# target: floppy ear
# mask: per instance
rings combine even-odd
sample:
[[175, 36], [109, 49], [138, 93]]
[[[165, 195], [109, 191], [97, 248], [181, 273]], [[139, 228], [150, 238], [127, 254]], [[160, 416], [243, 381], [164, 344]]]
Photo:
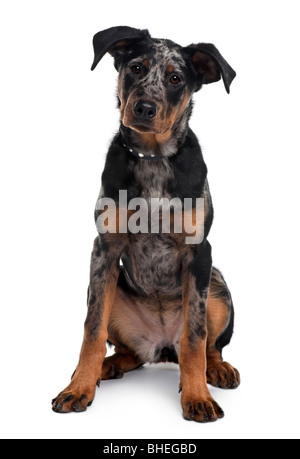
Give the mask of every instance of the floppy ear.
[[106, 52], [109, 52], [115, 59], [122, 56], [128, 47], [133, 43], [138, 40], [144, 39], [150, 37], [148, 30], [142, 30], [129, 27], [125, 26], [117, 26], [119, 27], [114, 27], [98, 32], [93, 38], [93, 44], [95, 56], [94, 57], [94, 61], [90, 70], [94, 70], [95, 68]]
[[200, 79], [198, 88], [199, 90], [202, 84], [207, 84], [218, 81], [222, 77], [227, 93], [230, 93], [230, 84], [235, 77], [236, 73], [222, 56], [218, 50], [213, 44], [205, 43], [201, 43], [199, 44], [193, 44], [187, 47], [183, 48], [184, 51], [188, 56], [197, 74]]

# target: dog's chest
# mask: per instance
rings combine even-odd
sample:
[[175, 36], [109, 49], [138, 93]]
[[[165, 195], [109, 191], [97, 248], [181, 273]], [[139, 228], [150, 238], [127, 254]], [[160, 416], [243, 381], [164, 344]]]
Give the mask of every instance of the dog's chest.
[[127, 251], [122, 258], [126, 273], [127, 280], [134, 288], [136, 287], [146, 295], [155, 294], [161, 295], [164, 294], [180, 294], [181, 283], [180, 275], [181, 257], [180, 253], [173, 242], [172, 237], [168, 235], [150, 234], [139, 234], [131, 236], [130, 244]]
[[[180, 254], [178, 250], [176, 237], [170, 233], [162, 233], [161, 222], [159, 219], [159, 212], [155, 214], [155, 204], [152, 199], [161, 199], [171, 200], [170, 185], [174, 179], [173, 171], [169, 164], [168, 160], [142, 160], [137, 165], [135, 169], [135, 177], [140, 197], [148, 203], [146, 207], [148, 216], [148, 231], [143, 234], [139, 233], [130, 235], [130, 241], [127, 254], [127, 259], [130, 260], [130, 275], [133, 279], [136, 285], [145, 293], [149, 294], [159, 291], [164, 293], [173, 292], [178, 288], [178, 272], [180, 265]], [[155, 215], [158, 215], [157, 221]]]
[[171, 198], [169, 188], [170, 184], [174, 179], [174, 173], [167, 159], [150, 160], [142, 159], [135, 165], [134, 174], [135, 180], [141, 197], [148, 201], [152, 198], [163, 198], [161, 197]]

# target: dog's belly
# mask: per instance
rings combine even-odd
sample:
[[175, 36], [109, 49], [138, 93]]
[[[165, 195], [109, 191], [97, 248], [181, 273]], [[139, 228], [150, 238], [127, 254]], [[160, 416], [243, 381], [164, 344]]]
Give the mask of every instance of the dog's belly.
[[172, 236], [157, 234], [143, 235], [139, 234], [138, 237], [133, 237], [128, 250], [122, 258], [127, 282], [132, 287], [139, 293], [144, 296], [153, 295], [161, 296], [166, 295], [179, 296], [181, 292], [181, 255]]
[[162, 301], [156, 298], [143, 298], [125, 291], [122, 288], [118, 287], [108, 326], [109, 337], [108, 340], [117, 345], [126, 346], [137, 354], [143, 362], [157, 363], [163, 361], [178, 362], [179, 342], [182, 333], [183, 321], [182, 304], [181, 297], [171, 300]]

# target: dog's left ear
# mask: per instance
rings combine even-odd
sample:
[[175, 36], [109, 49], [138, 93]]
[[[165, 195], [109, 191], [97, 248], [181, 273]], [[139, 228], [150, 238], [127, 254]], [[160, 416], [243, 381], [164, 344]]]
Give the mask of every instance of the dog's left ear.
[[205, 43], [198, 44], [193, 44], [182, 49], [187, 59], [189, 59], [197, 75], [198, 81], [198, 85], [196, 90], [200, 89], [202, 84], [207, 84], [218, 81], [222, 77], [227, 93], [230, 93], [230, 85], [236, 75], [236, 73], [227, 62], [213, 44]]
[[91, 69], [93, 71], [106, 52], [108, 52], [115, 58], [115, 62], [123, 56], [126, 52], [135, 42], [139, 42], [145, 39], [150, 37], [148, 30], [142, 30], [126, 26], [120, 26], [116, 27], [112, 27], [108, 29], [98, 32], [93, 38], [94, 56], [94, 60]]

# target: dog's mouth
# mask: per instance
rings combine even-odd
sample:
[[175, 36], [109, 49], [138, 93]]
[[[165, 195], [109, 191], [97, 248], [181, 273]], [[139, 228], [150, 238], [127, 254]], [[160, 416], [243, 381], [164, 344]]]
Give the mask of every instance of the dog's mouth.
[[133, 119], [128, 123], [124, 124], [126, 123], [123, 122], [124, 125], [137, 132], [143, 134], [150, 134], [161, 135], [165, 134], [168, 130], [170, 126], [160, 125], [158, 123], [148, 122], [141, 122], [141, 120]]
[[138, 132], [143, 133], [156, 133], [157, 129], [155, 128], [153, 123], [150, 121], [143, 121], [139, 119], [132, 115], [131, 111], [127, 110], [121, 117], [121, 120], [124, 125], [125, 126]]
[[133, 122], [129, 127], [134, 130], [141, 133], [152, 133], [156, 134], [157, 133], [155, 129], [151, 126], [145, 124], [137, 123]]
[[138, 123], [133, 123], [129, 126], [128, 127], [141, 134], [152, 134], [156, 136], [163, 136], [170, 130], [170, 126], [165, 127], [165, 126], [160, 128], [160, 129], [155, 128], [152, 126], [142, 124]]

